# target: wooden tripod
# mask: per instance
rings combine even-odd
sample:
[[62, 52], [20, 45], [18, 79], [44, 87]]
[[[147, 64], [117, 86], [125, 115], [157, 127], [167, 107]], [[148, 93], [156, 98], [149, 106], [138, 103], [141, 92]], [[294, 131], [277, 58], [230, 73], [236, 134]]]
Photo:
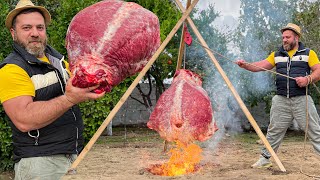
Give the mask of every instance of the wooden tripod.
[[[112, 110], [93, 136], [78, 157], [74, 162], [70, 168], [69, 172], [74, 172], [79, 164], [90, 150], [94, 144], [100, 136], [109, 123], [119, 110], [124, 103], [128, 98], [141, 79], [142, 79], [151, 66], [159, 56], [184, 22], [187, 21], [196, 35], [199, 41], [205, 49], [211, 59], [224, 80], [229, 88], [236, 99], [242, 110], [246, 116], [260, 138], [272, 156], [275, 160], [281, 171], [285, 172], [286, 171], [284, 167], [274, 151], [273, 150], [259, 127], [232, 84], [221, 67], [211, 51], [208, 50], [208, 46], [196, 27], [189, 15], [199, 0], [193, 0], [192, 4], [190, 0], [187, 1], [189, 6], [186, 11], [179, 0], [175, 0], [177, 4], [183, 13], [182, 17], [180, 19], [169, 34], [149, 61], [126, 91], [114, 108]], [[178, 64], [181, 60], [182, 46], [180, 46], [179, 57]], [[180, 42], [183, 43], [183, 40]]]

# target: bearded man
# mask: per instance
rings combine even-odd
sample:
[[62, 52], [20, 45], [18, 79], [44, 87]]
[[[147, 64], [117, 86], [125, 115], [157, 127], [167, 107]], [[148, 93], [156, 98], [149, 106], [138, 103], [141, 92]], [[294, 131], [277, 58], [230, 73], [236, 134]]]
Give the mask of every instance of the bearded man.
[[8, 15], [5, 22], [6, 26], [10, 31], [14, 42], [13, 47], [13, 51], [0, 65], [0, 100], [7, 116], [12, 130], [13, 152], [13, 159], [15, 163], [15, 179], [60, 179], [67, 171], [73, 161], [83, 148], [84, 144], [83, 134], [83, 122], [79, 108], [76, 104], [89, 100], [100, 98], [105, 94], [98, 94], [90, 92], [98, 87], [80, 88], [74, 87], [71, 82], [73, 77], [70, 77], [68, 65], [63, 56], [47, 44], [46, 26], [50, 23], [51, 19], [50, 13], [43, 6], [36, 6], [29, 0], [20, 0], [14, 9]]
[[[301, 36], [301, 30], [299, 26], [292, 23], [288, 23], [287, 26], [281, 29], [282, 35], [282, 45], [277, 52], [272, 52], [267, 59], [252, 63], [253, 66], [243, 60], [235, 61], [240, 67], [253, 72], [263, 71], [265, 69], [270, 70], [275, 66], [277, 74], [276, 77], [277, 94], [273, 97], [270, 113], [270, 124], [269, 124], [266, 137], [274, 151], [277, 152], [288, 128], [291, 124], [294, 119], [303, 131], [306, 127], [306, 113], [308, 113], [308, 128], [308, 135], [314, 148], [319, 155], [320, 153], [320, 135], [319, 116], [318, 114], [311, 96], [306, 94], [306, 88], [309, 84], [317, 82], [320, 78], [320, 62], [315, 52], [309, 48], [305, 48], [303, 44], [299, 40]], [[272, 166], [270, 159], [271, 155], [263, 146], [259, 160], [250, 167], [257, 168], [268, 167]]]

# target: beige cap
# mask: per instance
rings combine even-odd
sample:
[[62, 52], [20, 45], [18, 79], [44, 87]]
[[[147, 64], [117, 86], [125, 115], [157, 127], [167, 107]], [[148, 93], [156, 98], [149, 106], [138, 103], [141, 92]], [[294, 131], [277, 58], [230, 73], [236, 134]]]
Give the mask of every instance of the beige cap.
[[295, 24], [291, 23], [288, 23], [287, 26], [282, 28], [281, 30], [282, 34], [285, 30], [292, 30], [293, 31], [297, 34], [298, 34], [299, 37], [301, 37], [301, 30], [299, 26]]
[[44, 17], [46, 26], [47, 25], [50, 24], [51, 20], [51, 16], [48, 10], [45, 8], [41, 6], [36, 6], [29, 0], [20, 0], [17, 4], [14, 10], [10, 11], [6, 18], [5, 24], [9, 31], [12, 26], [12, 22], [16, 15], [17, 16], [22, 10], [34, 8], [36, 9], [39, 9], [42, 13]]

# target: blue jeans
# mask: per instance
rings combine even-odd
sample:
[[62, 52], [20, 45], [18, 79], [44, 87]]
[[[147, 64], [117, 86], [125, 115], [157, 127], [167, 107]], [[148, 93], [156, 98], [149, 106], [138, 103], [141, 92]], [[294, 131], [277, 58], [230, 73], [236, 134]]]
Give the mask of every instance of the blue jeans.
[[[280, 95], [275, 95], [272, 100], [272, 105], [270, 113], [270, 124], [269, 124], [266, 138], [276, 153], [283, 139], [288, 128], [291, 124], [294, 118], [301, 129], [305, 131], [306, 127], [306, 96], [300, 96], [288, 98]], [[319, 116], [311, 96], [308, 96], [308, 122], [309, 120], [308, 129], [308, 136], [316, 152], [320, 155], [320, 135]], [[264, 146], [262, 149], [262, 155], [266, 157], [271, 157], [271, 155]]]
[[57, 180], [61, 179], [62, 176], [64, 176], [75, 159], [76, 159], [77, 155], [72, 155], [60, 154], [58, 155], [54, 155], [41, 157], [37, 157], [23, 158], [17, 163], [16, 163], [14, 168], [15, 170], [15, 180], [35, 180], [33, 179], [40, 180]]

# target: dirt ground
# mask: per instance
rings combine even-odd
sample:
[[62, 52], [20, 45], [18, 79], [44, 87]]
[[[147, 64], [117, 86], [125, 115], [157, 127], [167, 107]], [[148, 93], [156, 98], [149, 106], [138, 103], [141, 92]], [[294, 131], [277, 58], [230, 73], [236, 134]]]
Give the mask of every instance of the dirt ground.
[[[103, 136], [98, 140], [81, 163], [77, 166], [77, 173], [73, 175], [67, 175], [62, 178], [65, 180], [83, 179], [90, 180], [98, 180], [109, 179], [118, 180], [135, 179], [139, 180], [146, 179], [186, 179], [190, 180], [207, 179], [219, 179], [223, 180], [232, 179], [269, 179], [298, 180], [315, 179], [306, 175], [320, 176], [320, 157], [316, 155], [308, 141], [304, 149], [304, 134], [300, 133], [288, 133], [278, 153], [277, 154], [287, 171], [282, 173], [273, 159], [273, 167], [266, 169], [253, 169], [249, 166], [254, 163], [259, 156], [259, 147], [262, 146], [257, 143], [258, 137], [254, 132], [228, 136], [224, 133], [204, 143], [198, 143], [203, 149], [203, 160], [201, 161], [200, 170], [193, 174], [173, 177], [165, 177], [151, 174], [146, 169], [152, 165], [162, 163], [169, 159], [168, 155], [163, 152], [163, 142], [156, 133], [145, 130], [136, 131], [128, 130], [124, 136], [123, 132], [118, 132], [111, 136]], [[301, 167], [303, 172], [307, 174], [300, 173]], [[173, 147], [170, 143], [168, 148]]]

